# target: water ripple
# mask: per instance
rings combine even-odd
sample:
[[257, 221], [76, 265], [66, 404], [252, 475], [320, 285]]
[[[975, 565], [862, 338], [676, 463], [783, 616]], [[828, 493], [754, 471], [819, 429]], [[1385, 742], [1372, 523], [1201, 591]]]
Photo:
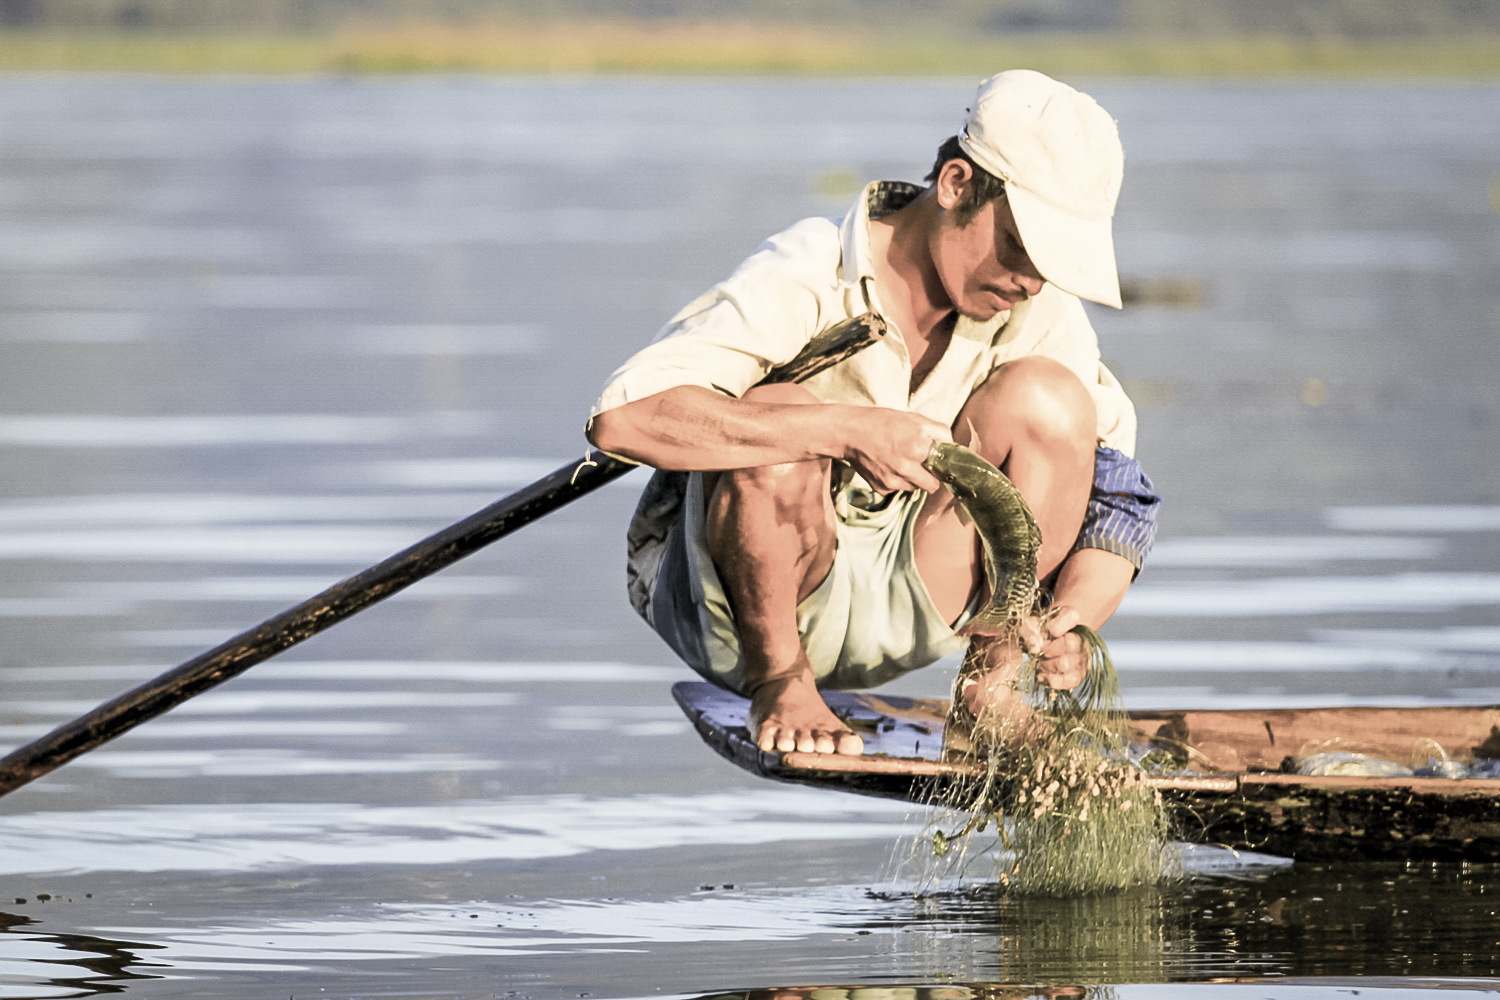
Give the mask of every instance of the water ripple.
[[642, 795], [613, 798], [561, 795], [427, 805], [374, 807], [342, 803], [162, 806], [128, 809], [32, 813], [0, 817], [0, 874], [109, 871], [246, 871], [287, 865], [438, 865], [494, 860], [529, 860], [564, 857], [599, 851], [634, 851], [702, 845], [749, 845], [790, 841], [891, 840], [918, 829], [906, 822], [907, 804], [795, 789], [764, 789], [689, 796]]

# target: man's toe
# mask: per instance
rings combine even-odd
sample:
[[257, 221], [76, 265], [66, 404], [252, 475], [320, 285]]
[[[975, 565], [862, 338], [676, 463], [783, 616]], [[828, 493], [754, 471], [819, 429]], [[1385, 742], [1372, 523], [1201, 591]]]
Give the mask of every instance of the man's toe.
[[836, 752], [847, 755], [863, 755], [863, 740], [858, 734], [847, 732], [838, 737]]

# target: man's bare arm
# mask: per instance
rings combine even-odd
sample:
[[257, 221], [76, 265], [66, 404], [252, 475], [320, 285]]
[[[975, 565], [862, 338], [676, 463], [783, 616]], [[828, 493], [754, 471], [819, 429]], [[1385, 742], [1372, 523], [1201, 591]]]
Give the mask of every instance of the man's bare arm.
[[1136, 569], [1133, 563], [1120, 555], [1098, 548], [1085, 548], [1073, 552], [1060, 567], [1054, 591], [1054, 605], [1075, 609], [1079, 617], [1073, 624], [1083, 624], [1096, 630], [1103, 626], [1119, 607], [1133, 579]]
[[901, 410], [841, 404], [793, 405], [761, 403], [732, 398], [700, 386], [680, 386], [599, 414], [591, 423], [588, 436], [596, 448], [658, 468], [697, 471], [716, 471], [831, 458], [850, 462], [877, 490], [936, 490], [940, 484], [922, 465], [935, 441], [951, 440], [950, 429], [921, 415]]
[[1135, 573], [1135, 566], [1128, 559], [1102, 549], [1084, 548], [1072, 553], [1060, 566], [1054, 590], [1054, 616], [1048, 621], [1042, 659], [1038, 665], [1038, 677], [1054, 688], [1070, 689], [1081, 682], [1087, 671], [1087, 665], [1080, 654], [1081, 644], [1069, 631], [1079, 623], [1097, 631], [1113, 615], [1128, 590]]

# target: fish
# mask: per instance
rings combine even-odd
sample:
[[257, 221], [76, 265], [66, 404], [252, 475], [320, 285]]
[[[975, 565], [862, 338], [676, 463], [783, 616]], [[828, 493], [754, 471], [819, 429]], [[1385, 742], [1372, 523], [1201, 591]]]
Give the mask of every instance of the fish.
[[[983, 705], [976, 719], [965, 698], [965, 685], [992, 667], [987, 653], [997, 640], [972, 643], [958, 673], [944, 733], [944, 759], [978, 758], [985, 768], [976, 780], [951, 786], [936, 803], [971, 815], [957, 832], [936, 831], [931, 842], [934, 857], [968, 853], [957, 841], [984, 830], [991, 820], [1014, 860], [1011, 870], [998, 873], [1002, 883], [1022, 892], [1066, 896], [1157, 880], [1165, 871], [1172, 837], [1160, 791], [1149, 789], [1128, 754], [1118, 679], [1104, 641], [1082, 623], [1070, 630], [1078, 635], [1087, 667], [1083, 680], [1070, 691], [1046, 688], [1036, 673], [1037, 652], [1029, 652], [1019, 675], [1007, 683], [1022, 697], [1023, 711], [1010, 698]], [[1003, 473], [971, 449], [952, 443], [934, 443], [924, 466], [949, 488], [981, 538], [991, 596], [959, 633], [971, 637], [997, 637], [999, 643], [1020, 642], [1022, 626], [1034, 615], [1044, 627], [1047, 617], [1036, 573], [1042, 534], [1022, 495]]]
[[1037, 613], [1040, 597], [1037, 575], [1038, 554], [1041, 544], [1041, 531], [1020, 492], [1000, 470], [972, 450], [954, 442], [935, 442], [923, 465], [950, 489], [981, 538], [991, 592], [988, 601], [958, 633], [965, 636], [1000, 636], [1015, 639], [1027, 617]]

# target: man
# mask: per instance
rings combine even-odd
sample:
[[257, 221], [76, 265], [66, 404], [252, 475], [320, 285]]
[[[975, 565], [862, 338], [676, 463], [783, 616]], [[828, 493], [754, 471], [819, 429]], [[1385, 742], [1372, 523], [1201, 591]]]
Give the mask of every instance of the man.
[[[1026, 652], [1037, 653], [1039, 677], [1055, 688], [1073, 688], [1086, 672], [1073, 625], [1101, 626], [1114, 612], [1152, 544], [1157, 497], [1134, 459], [1135, 416], [1131, 403], [1105, 367], [1079, 298], [1121, 307], [1110, 229], [1124, 161], [1114, 123], [1092, 99], [1039, 73], [1017, 69], [985, 80], [959, 134], [943, 144], [926, 189], [896, 181], [869, 184], [843, 222], [810, 218], [771, 238], [726, 280], [682, 310], [659, 336], [613, 375], [590, 417], [588, 436], [598, 449], [661, 469], [647, 490], [630, 531], [630, 590], [636, 609], [690, 666], [714, 682], [751, 698], [751, 728], [762, 750], [859, 754], [863, 743], [827, 708], [818, 690], [874, 686], [964, 647], [958, 632], [988, 594], [977, 533], [923, 463], [938, 440], [968, 445], [1004, 471], [1025, 497], [1042, 532], [1038, 574], [1052, 601], [1049, 619], [1031, 622], [1019, 642], [976, 637], [969, 658], [983, 668], [961, 693], [974, 713], [1016, 708], [1015, 677]], [[757, 383], [824, 329], [869, 311], [890, 327], [886, 340], [800, 385]]]

